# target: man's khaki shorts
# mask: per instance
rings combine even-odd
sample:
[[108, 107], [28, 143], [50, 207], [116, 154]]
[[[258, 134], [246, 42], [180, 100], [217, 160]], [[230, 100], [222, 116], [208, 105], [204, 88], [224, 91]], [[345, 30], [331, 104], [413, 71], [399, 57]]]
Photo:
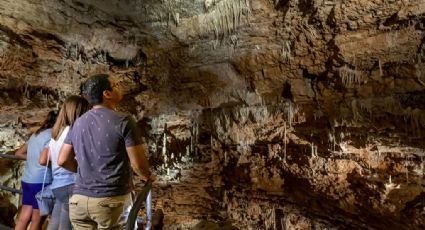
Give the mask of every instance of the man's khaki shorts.
[[123, 229], [126, 222], [125, 210], [129, 207], [131, 200], [130, 194], [123, 195], [119, 196], [99, 198], [95, 197], [90, 197], [78, 194], [74, 194], [69, 201], [69, 206], [70, 218], [73, 228], [78, 230], [81, 229]]

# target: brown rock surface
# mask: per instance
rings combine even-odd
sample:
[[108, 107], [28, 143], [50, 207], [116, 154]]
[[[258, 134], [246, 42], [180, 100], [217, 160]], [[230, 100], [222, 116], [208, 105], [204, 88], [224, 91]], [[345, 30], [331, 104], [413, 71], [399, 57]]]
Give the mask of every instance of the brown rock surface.
[[[123, 1], [113, 0], [60, 1], [53, 0], [2, 0], [0, 6], [0, 138], [2, 152], [11, 151], [24, 142], [33, 127], [37, 125], [45, 112], [58, 106], [68, 95], [79, 92], [79, 85], [92, 73], [109, 72], [116, 77], [126, 96], [120, 109], [135, 115], [144, 131], [152, 165], [159, 177], [154, 189], [154, 208], [163, 210], [165, 229], [219, 228], [228, 223], [240, 229], [425, 229], [424, 149], [425, 145], [425, 71], [424, 67], [425, 3], [421, 0], [197, 0], [190, 1], [170, 0]], [[15, 168], [13, 172], [1, 172], [2, 184], [20, 186]]]

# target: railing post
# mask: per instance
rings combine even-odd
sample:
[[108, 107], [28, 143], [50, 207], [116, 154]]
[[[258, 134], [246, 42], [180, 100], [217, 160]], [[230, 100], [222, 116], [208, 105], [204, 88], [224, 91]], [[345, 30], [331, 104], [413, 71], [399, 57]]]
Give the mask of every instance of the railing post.
[[147, 217], [146, 224], [147, 224], [145, 230], [149, 230], [151, 229], [152, 221], [152, 189], [151, 189], [148, 194], [147, 198], [146, 199], [146, 213]]
[[[137, 229], [136, 221], [138, 212], [142, 206], [144, 202], [148, 203], [148, 197], [150, 193], [152, 187], [152, 183], [148, 181], [137, 196], [129, 213], [126, 226], [125, 227], [126, 230], [132, 230]], [[149, 212], [151, 213], [151, 209], [150, 212], [146, 204], [147, 212], [147, 220], [149, 220], [149, 224], [148, 222], [146, 229], [150, 229], [150, 223], [151, 220], [148, 213]], [[151, 198], [149, 198], [150, 202], [150, 208], [151, 206]]]

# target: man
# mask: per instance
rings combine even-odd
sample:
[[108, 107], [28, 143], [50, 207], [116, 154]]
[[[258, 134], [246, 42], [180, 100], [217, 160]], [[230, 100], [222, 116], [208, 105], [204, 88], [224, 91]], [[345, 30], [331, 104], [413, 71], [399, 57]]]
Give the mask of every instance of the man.
[[77, 172], [75, 185], [72, 196], [69, 201], [70, 215], [71, 222], [74, 229], [122, 229], [125, 220], [122, 215], [129, 201], [132, 186], [130, 165], [137, 174], [148, 180], [155, 180], [149, 169], [149, 165], [135, 120], [129, 116], [113, 111], [122, 98], [121, 92], [112, 78], [105, 74], [98, 74], [89, 78], [83, 85], [83, 93], [87, 100], [92, 104], [93, 108], [77, 119], [67, 136], [61, 149], [58, 161], [59, 165], [71, 171]]

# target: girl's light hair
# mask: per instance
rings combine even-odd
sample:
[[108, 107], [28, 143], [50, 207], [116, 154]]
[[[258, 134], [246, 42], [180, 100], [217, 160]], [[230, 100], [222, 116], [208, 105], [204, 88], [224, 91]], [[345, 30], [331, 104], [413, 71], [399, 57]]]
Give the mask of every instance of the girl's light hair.
[[52, 134], [52, 138], [57, 141], [59, 137], [66, 126], [72, 126], [77, 119], [79, 117], [83, 114], [90, 109], [90, 105], [86, 99], [80, 96], [72, 95], [67, 98], [63, 103], [56, 121], [53, 127]]

